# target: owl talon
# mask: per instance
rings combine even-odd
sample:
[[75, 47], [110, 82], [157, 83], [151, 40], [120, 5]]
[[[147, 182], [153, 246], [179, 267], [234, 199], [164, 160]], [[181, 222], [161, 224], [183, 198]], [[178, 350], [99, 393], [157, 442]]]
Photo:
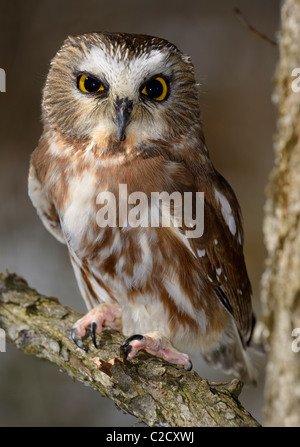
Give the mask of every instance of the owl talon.
[[130, 342], [134, 340], [141, 340], [145, 337], [144, 336], [139, 334], [134, 334], [136, 335], [133, 335], [124, 340], [122, 344], [121, 343], [120, 351], [121, 357], [123, 357], [127, 358], [132, 349], [132, 345], [130, 345]]
[[121, 328], [121, 310], [120, 306], [116, 304], [106, 303], [102, 303], [92, 309], [85, 315], [76, 322], [72, 330], [71, 335], [72, 339], [79, 348], [84, 349], [84, 347], [77, 337], [84, 337], [86, 334], [86, 329], [90, 327], [90, 335], [94, 345], [97, 349], [96, 338], [96, 334], [102, 333], [103, 326], [108, 326], [113, 329], [120, 330]]
[[127, 359], [128, 356], [132, 349], [132, 347], [133, 346], [129, 345], [124, 347], [121, 346], [120, 350], [120, 354], [121, 358], [123, 358]]
[[184, 369], [188, 371], [191, 371], [193, 368], [193, 364], [191, 360], [189, 360], [189, 364], [188, 362], [185, 366], [184, 364]]
[[163, 336], [158, 331], [154, 331], [144, 335], [136, 334], [129, 337], [123, 342], [120, 348], [121, 356], [127, 358], [127, 357], [132, 358], [141, 350], [144, 350], [149, 353], [155, 356], [163, 359], [169, 362], [175, 362], [180, 365], [184, 366], [185, 369], [189, 371], [191, 370], [193, 366], [191, 361], [188, 355], [180, 352], [175, 349], [167, 338]]
[[93, 343], [95, 347], [96, 348], [97, 348], [96, 339], [96, 334], [97, 324], [94, 320], [91, 324], [90, 328], [90, 332]]
[[73, 340], [77, 347], [83, 350], [85, 350], [84, 346], [83, 345], [78, 339], [76, 335], [76, 328], [72, 328], [71, 335], [72, 340]]

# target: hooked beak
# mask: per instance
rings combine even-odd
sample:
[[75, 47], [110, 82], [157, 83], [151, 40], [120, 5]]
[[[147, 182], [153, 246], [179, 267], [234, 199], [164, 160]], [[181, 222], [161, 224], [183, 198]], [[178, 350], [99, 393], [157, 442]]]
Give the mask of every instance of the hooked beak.
[[117, 98], [115, 105], [116, 116], [114, 121], [118, 128], [118, 137], [119, 141], [124, 141], [125, 139], [125, 131], [130, 121], [130, 116], [133, 108], [132, 105], [134, 103], [127, 98], [121, 99]]

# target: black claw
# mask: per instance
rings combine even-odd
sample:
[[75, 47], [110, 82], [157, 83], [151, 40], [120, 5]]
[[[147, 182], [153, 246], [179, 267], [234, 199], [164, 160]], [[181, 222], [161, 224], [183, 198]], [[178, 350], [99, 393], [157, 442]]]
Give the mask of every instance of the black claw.
[[141, 340], [145, 337], [144, 336], [139, 334], [134, 334], [136, 335], [133, 335], [124, 340], [120, 348], [121, 357], [126, 358], [130, 352], [132, 348], [130, 344], [129, 343], [134, 340]]
[[123, 349], [125, 356], [125, 358], [127, 358], [132, 349], [132, 346], [130, 345], [127, 346], [120, 349]]
[[191, 371], [193, 369], [193, 365], [191, 359], [190, 361], [190, 366], [189, 366], [186, 368], [184, 368], [188, 371]]
[[91, 337], [94, 345], [97, 349], [96, 338], [96, 332], [97, 324], [94, 320], [91, 324], [90, 329]]
[[81, 342], [77, 339], [76, 334], [76, 329], [74, 328], [72, 328], [71, 335], [71, 337], [74, 342], [77, 346], [78, 347], [81, 349], [85, 350], [85, 349]]
[[139, 334], [134, 334], [136, 335], [133, 335], [124, 340], [122, 344], [121, 343], [121, 347], [123, 347], [127, 344], [134, 340], [141, 340], [145, 337], [144, 336]]

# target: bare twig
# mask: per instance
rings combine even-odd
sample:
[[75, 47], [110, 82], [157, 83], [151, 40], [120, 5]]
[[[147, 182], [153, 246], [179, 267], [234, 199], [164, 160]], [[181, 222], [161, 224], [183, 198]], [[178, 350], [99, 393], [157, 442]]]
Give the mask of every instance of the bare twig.
[[253, 27], [238, 8], [234, 8], [234, 11], [237, 17], [241, 22], [244, 26], [245, 26], [254, 34], [263, 40], [264, 40], [274, 47], [278, 47], [278, 46], [277, 42], [271, 39], [270, 38]]
[[257, 422], [241, 405], [237, 397], [241, 390], [241, 382], [233, 380], [228, 388], [221, 386], [215, 387], [207, 381], [200, 378], [196, 372], [189, 372], [180, 367], [162, 361], [143, 353], [138, 358], [129, 361], [120, 359], [119, 348], [123, 338], [122, 334], [111, 330], [104, 330], [98, 341], [99, 349], [95, 348], [89, 339], [84, 340], [86, 351], [76, 347], [70, 336], [71, 327], [79, 317], [72, 309], [62, 306], [56, 298], [46, 297], [31, 289], [23, 279], [14, 274], [0, 274], [0, 326], [5, 330], [8, 340], [25, 352], [52, 362], [78, 380], [88, 384], [108, 398], [112, 399], [119, 408], [135, 416], [149, 426], [161, 424], [172, 426], [260, 426]]

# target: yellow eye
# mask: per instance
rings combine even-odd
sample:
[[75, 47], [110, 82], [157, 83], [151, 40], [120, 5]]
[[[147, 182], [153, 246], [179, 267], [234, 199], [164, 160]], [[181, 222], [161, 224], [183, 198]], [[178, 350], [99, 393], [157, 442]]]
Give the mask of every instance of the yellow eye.
[[149, 80], [145, 85], [141, 91], [142, 94], [148, 96], [148, 97], [157, 101], [162, 101], [166, 98], [168, 91], [168, 87], [166, 81], [161, 77], [156, 77], [156, 78]]
[[91, 93], [100, 91], [105, 90], [105, 89], [102, 83], [96, 79], [90, 76], [86, 75], [80, 75], [77, 80], [78, 86], [79, 89], [83, 92], [87, 93]]

